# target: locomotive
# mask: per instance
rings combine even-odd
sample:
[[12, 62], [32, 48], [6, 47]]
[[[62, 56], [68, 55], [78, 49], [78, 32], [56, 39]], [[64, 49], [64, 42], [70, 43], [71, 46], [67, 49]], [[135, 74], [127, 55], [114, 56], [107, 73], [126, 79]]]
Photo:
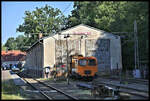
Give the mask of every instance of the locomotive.
[[70, 58], [70, 62], [69, 64], [71, 65], [68, 65], [68, 70], [67, 68], [67, 64], [62, 64], [58, 66], [57, 65], [55, 66], [54, 67], [55, 70], [52, 70], [52, 74], [55, 75], [54, 78], [57, 77], [65, 76], [65, 77], [69, 76], [70, 77], [79, 79], [80, 78], [93, 79], [96, 75], [96, 74], [98, 71], [97, 59], [96, 58], [92, 56], [88, 57], [84, 57], [81, 55], [71, 55]]
[[96, 76], [96, 74], [98, 71], [97, 59], [94, 57], [93, 56], [89, 57], [84, 57], [81, 55], [73, 55], [75, 56], [71, 56], [70, 71], [69, 69], [70, 75], [71, 76], [73, 76], [77, 78], [82, 78], [86, 77], [87, 78], [92, 77], [92, 78]]

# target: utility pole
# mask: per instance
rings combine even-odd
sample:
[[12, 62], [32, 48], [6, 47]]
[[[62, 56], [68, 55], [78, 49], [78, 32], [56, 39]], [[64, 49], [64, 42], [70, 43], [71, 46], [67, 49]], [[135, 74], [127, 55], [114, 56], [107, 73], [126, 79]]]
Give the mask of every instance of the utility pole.
[[135, 45], [134, 46], [135, 50], [134, 48], [135, 52], [135, 69], [139, 68], [139, 57], [138, 48], [138, 44], [137, 31], [137, 24], [135, 19], [134, 24], [134, 39]]
[[136, 56], [136, 34], [137, 30], [136, 25], [136, 19], [134, 22], [134, 44], [135, 56], [135, 71], [137, 67]]
[[69, 86], [69, 73], [68, 60], [68, 41], [66, 37], [66, 41], [67, 51], [67, 73], [68, 71], [67, 79], [67, 83]]
[[[58, 35], [63, 35], [64, 37], [65, 39], [66, 37], [66, 43], [67, 53], [67, 74], [68, 72], [67, 77], [67, 83], [69, 86], [69, 82], [70, 70], [69, 72], [70, 69], [68, 65], [69, 61], [68, 63], [68, 59], [70, 59], [68, 55], [69, 55], [68, 52], [68, 39], [67, 38], [71, 37], [69, 36], [71, 35], [84, 35], [82, 34], [71, 34], [67, 33], [65, 34], [60, 34]], [[83, 37], [83, 36], [80, 38], [82, 39]], [[85, 35], [86, 37], [88, 36], [86, 35]]]
[[68, 33], [64, 38], [66, 38], [66, 42], [67, 52], [67, 83], [69, 86], [69, 73], [68, 60], [68, 42], [67, 38], [70, 37]]

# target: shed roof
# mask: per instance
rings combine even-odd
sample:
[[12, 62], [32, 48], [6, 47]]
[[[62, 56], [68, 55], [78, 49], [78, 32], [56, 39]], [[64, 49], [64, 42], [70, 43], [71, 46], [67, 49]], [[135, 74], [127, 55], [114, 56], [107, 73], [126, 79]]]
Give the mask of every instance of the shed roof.
[[[7, 52], [5, 51], [1, 51], [1, 56], [3, 60], [3, 63], [5, 61], [21, 61], [25, 60], [26, 52], [23, 52], [19, 50], [12, 50]], [[20, 60], [20, 59], [21, 59], [22, 60]]]
[[64, 32], [72, 29], [75, 28], [82, 26], [84, 26], [92, 29], [98, 31], [105, 33], [103, 34], [108, 34], [115, 37], [115, 36], [119, 36], [117, 35], [115, 35], [111, 33], [98, 29], [84, 24], [80, 24], [75, 26], [64, 30], [56, 33], [56, 34], [53, 33], [48, 36], [44, 37], [43, 37], [35, 42], [30, 48], [25, 51], [28, 51], [29, 50], [42, 40], [43, 40], [56, 35], [59, 33], [62, 34], [60, 33], [64, 33]]
[[56, 33], [57, 34], [52, 34], [46, 37], [41, 38], [44, 39], [57, 35], [59, 32], [61, 34], [72, 29], [83, 26], [86, 27], [87, 27], [94, 30], [101, 32], [104, 34], [110, 35], [116, 37], [114, 36], [118, 36], [120, 35], [116, 35], [109, 32], [107, 32], [103, 30], [101, 30], [97, 28], [93, 27], [83, 24], [78, 24], [80, 25], [77, 25], [73, 27], [66, 29]]

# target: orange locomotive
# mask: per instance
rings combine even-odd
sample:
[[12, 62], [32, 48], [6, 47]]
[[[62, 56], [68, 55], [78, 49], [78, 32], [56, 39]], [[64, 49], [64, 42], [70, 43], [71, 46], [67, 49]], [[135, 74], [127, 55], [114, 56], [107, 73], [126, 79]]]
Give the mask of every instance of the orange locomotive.
[[71, 61], [70, 68], [70, 72], [71, 76], [74, 76], [78, 78], [81, 77], [94, 77], [96, 73], [97, 71], [98, 73], [97, 59], [94, 57], [93, 56], [89, 57], [84, 57], [80, 55], [81, 56], [77, 55], [79, 56], [72, 56]]

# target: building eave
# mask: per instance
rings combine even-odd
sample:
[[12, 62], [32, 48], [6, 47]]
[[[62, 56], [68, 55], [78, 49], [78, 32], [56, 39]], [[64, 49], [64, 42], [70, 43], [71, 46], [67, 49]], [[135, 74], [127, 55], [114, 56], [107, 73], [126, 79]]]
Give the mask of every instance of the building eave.
[[42, 37], [41, 39], [37, 40], [33, 45], [32, 43], [32, 46], [26, 50], [26, 52], [30, 51], [33, 47], [41, 41], [42, 43], [43, 41]]
[[66, 31], [70, 30], [79, 26], [84, 26], [92, 29], [95, 30], [102, 32], [102, 33], [111, 35], [115, 37], [118, 36], [116, 37], [121, 37], [118, 35], [112, 34], [111, 32], [107, 32], [103, 30], [97, 29], [99, 28], [92, 27], [88, 25], [82, 24], [80, 24], [73, 27], [69, 28], [68, 28], [62, 31], [58, 32], [55, 34], [53, 34], [53, 33], [48, 36], [42, 38], [35, 42], [31, 47], [26, 50], [27, 52], [32, 48], [38, 43], [40, 42], [38, 41], [42, 41], [43, 43], [43, 40], [56, 35], [60, 33], [60, 34], [65, 32]]

